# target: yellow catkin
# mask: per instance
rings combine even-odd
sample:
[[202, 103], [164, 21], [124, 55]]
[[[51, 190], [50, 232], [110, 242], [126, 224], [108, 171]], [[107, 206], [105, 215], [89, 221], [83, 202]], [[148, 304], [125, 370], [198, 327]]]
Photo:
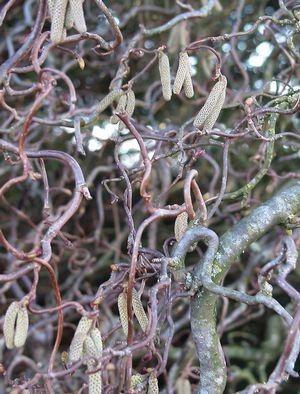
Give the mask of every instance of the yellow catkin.
[[14, 339], [14, 345], [17, 347], [21, 347], [25, 344], [27, 337], [29, 325], [28, 311], [25, 305], [20, 305], [17, 315], [15, 332]]
[[80, 33], [85, 33], [87, 30], [84, 14], [83, 9], [83, 1], [81, 0], [69, 0], [70, 7], [71, 13], [73, 17], [74, 25], [75, 29]]
[[188, 228], [188, 216], [187, 212], [183, 212], [177, 216], [175, 222], [174, 227], [174, 231], [175, 237], [177, 242], [179, 242]]
[[118, 297], [118, 309], [121, 323], [123, 331], [126, 336], [128, 335], [128, 322], [127, 303], [127, 296], [125, 292], [122, 292]]
[[68, 30], [72, 28], [74, 24], [73, 12], [72, 14], [70, 4], [70, 2], [67, 7], [65, 19], [65, 28]]
[[55, 6], [56, 0], [48, 0], [48, 8], [51, 20], [52, 20], [54, 10]]
[[205, 133], [210, 133], [216, 122], [219, 116], [225, 101], [226, 93], [227, 80], [226, 77], [221, 77], [224, 78], [223, 83], [223, 88], [220, 93], [218, 100], [214, 108], [214, 109], [207, 118], [204, 123], [203, 127], [203, 131], [207, 132]]
[[[88, 382], [89, 394], [101, 394], [102, 390], [102, 384], [101, 371], [99, 371], [91, 375], [90, 373], [88, 376]], [[100, 353], [99, 353], [95, 344], [95, 341], [93, 340], [91, 335], [88, 335], [85, 340], [84, 343], [84, 350], [87, 356], [100, 357], [102, 353], [102, 349]], [[87, 361], [88, 371], [89, 371], [93, 370], [96, 366], [96, 362], [92, 359]]]
[[194, 95], [194, 90], [193, 85], [192, 78], [190, 70], [188, 71], [187, 71], [185, 79], [183, 84], [185, 96], [188, 98], [192, 98]]
[[177, 71], [173, 87], [173, 93], [178, 95], [181, 91], [186, 75], [186, 74], [189, 70], [189, 61], [187, 52], [181, 52], [179, 55], [179, 62]]
[[83, 348], [83, 344], [85, 340], [86, 336], [86, 334], [82, 333], [77, 333], [73, 338], [70, 345], [69, 354], [69, 358], [70, 362], [77, 362], [82, 356]]
[[64, 27], [65, 17], [68, 0], [56, 0], [52, 15], [51, 28], [51, 39], [54, 43], [58, 43], [61, 41], [63, 33]]
[[[126, 98], [125, 111], [129, 118], [132, 116], [135, 108], [135, 95], [132, 89], [129, 89], [127, 93], [126, 94]], [[121, 121], [119, 121], [119, 126], [118, 130], [121, 131], [125, 128], [125, 124]]]
[[12, 349], [14, 347], [14, 343], [15, 325], [18, 312], [20, 307], [18, 302], [14, 301], [8, 308], [5, 315], [3, 327], [3, 332], [5, 340], [6, 345], [8, 349]]
[[79, 360], [82, 354], [83, 349], [83, 345], [87, 335], [92, 326], [93, 320], [85, 316], [83, 316], [80, 320], [77, 327], [72, 340], [70, 347], [69, 354], [69, 358], [71, 362], [75, 362]]
[[148, 319], [147, 315], [144, 310], [141, 300], [135, 288], [133, 288], [132, 295], [132, 304], [134, 313], [144, 333], [145, 332], [146, 332], [148, 325]]
[[158, 54], [159, 64], [159, 70], [162, 88], [162, 91], [163, 97], [166, 101], [170, 101], [172, 96], [171, 81], [170, 68], [169, 59], [167, 55], [162, 51], [160, 50]]
[[159, 394], [158, 380], [157, 380], [156, 376], [152, 373], [151, 372], [148, 382], [148, 387], [147, 394]]
[[102, 112], [107, 108], [115, 101], [116, 101], [124, 94], [122, 90], [120, 89], [115, 89], [117, 90], [113, 90], [106, 95], [98, 104], [96, 108], [96, 111], [98, 114]]
[[179, 378], [176, 383], [176, 393], [179, 394], [192, 394], [191, 385], [188, 379]]
[[101, 333], [99, 329], [97, 328], [95, 328], [90, 331], [90, 336], [92, 339], [94, 343], [97, 352], [100, 356], [102, 354], [103, 346]]
[[128, 115], [129, 118], [131, 118], [134, 112], [135, 108], [135, 95], [133, 90], [131, 89], [129, 89], [127, 93], [127, 101], [125, 110]]
[[[227, 82], [226, 76], [221, 76], [219, 81], [215, 84], [210, 93], [204, 105], [196, 116], [193, 124], [197, 128], [202, 128], [209, 117], [214, 118], [216, 113], [218, 118], [221, 108], [217, 111], [218, 107], [223, 105], [225, 97]], [[214, 115], [212, 114], [214, 111]]]
[[[121, 112], [125, 111], [126, 106], [127, 102], [127, 96], [126, 94], [122, 94], [119, 99], [115, 112]], [[118, 124], [120, 121], [119, 117], [117, 115], [113, 114], [110, 119], [110, 120], [112, 124]]]

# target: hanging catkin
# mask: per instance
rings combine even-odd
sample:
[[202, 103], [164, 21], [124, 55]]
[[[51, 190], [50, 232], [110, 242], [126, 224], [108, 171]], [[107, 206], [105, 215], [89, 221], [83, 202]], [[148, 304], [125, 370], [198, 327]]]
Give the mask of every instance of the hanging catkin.
[[[125, 112], [128, 116], [129, 119], [133, 114], [135, 107], [135, 95], [132, 89], [129, 89], [127, 93], [126, 92], [126, 97]], [[124, 123], [125, 122], [123, 122], [119, 120], [119, 125], [118, 130], [121, 131], [126, 127]]]
[[16, 320], [19, 309], [19, 303], [15, 301], [11, 303], [6, 312], [4, 320], [3, 328], [3, 332], [5, 340], [6, 345], [8, 349], [12, 349], [14, 346], [15, 325]]
[[161, 50], [158, 52], [159, 66], [159, 70], [162, 87], [162, 91], [163, 97], [166, 101], [170, 101], [172, 96], [171, 81], [170, 68], [169, 59], [167, 55]]
[[98, 104], [96, 108], [96, 111], [98, 114], [102, 112], [107, 108], [113, 103], [113, 101], [117, 100], [123, 95], [123, 91], [120, 89], [115, 89], [117, 90], [113, 90], [106, 95]]
[[185, 96], [188, 98], [192, 98], [194, 95], [194, 91], [192, 79], [190, 67], [189, 69], [186, 73], [186, 74], [183, 85], [184, 89]]
[[173, 93], [178, 95], [181, 91], [186, 75], [187, 71], [189, 71], [189, 61], [187, 52], [181, 52], [179, 55], [179, 62], [177, 71], [173, 87]]
[[69, 353], [69, 358], [71, 362], [75, 362], [79, 360], [81, 358], [83, 349], [83, 345], [88, 333], [91, 328], [93, 320], [85, 316], [83, 316], [80, 320], [77, 327], [73, 338], [71, 342]]
[[[219, 98], [214, 109], [207, 118], [204, 123], [203, 127], [203, 131], [207, 132], [205, 133], [210, 133], [216, 122], [219, 116], [225, 101], [226, 94], [226, 90], [227, 80], [226, 82], [223, 89], [220, 94]], [[225, 80], [227, 79], [224, 76]]]
[[17, 315], [15, 332], [14, 339], [14, 345], [17, 347], [22, 347], [25, 343], [27, 338], [29, 323], [28, 312], [26, 307], [27, 306], [19, 304], [19, 309]]
[[132, 293], [132, 304], [134, 313], [144, 333], [145, 332], [146, 332], [148, 325], [148, 318], [145, 312], [140, 298], [135, 288], [133, 288]]
[[67, 7], [65, 19], [65, 28], [68, 30], [72, 28], [74, 24], [74, 20], [73, 15], [71, 11], [70, 2]]
[[[49, 10], [53, 9], [52, 13], [51, 28], [51, 39], [54, 43], [58, 43], [61, 41], [63, 34], [65, 18], [66, 11], [68, 0], [56, 0], [54, 7], [49, 1]], [[50, 13], [51, 15], [51, 10]]]
[[[91, 374], [88, 375], [88, 380], [89, 394], [101, 394], [102, 390], [102, 384], [101, 371], [98, 371], [98, 372]], [[88, 335], [85, 340], [84, 343], [84, 351], [86, 355], [96, 357], [100, 357], [102, 353], [102, 348], [100, 352], [99, 351], [99, 347], [93, 339], [91, 335]], [[89, 372], [95, 368], [96, 365], [95, 360], [91, 359], [87, 361], [88, 371]]]
[[128, 115], [129, 118], [131, 118], [134, 112], [135, 108], [135, 95], [133, 90], [131, 89], [129, 89], [127, 93], [127, 101], [125, 110]]
[[175, 222], [174, 227], [174, 231], [175, 237], [177, 242], [179, 242], [187, 230], [188, 228], [188, 216], [187, 212], [183, 212], [177, 216]]
[[93, 328], [90, 333], [90, 337], [91, 337], [94, 343], [97, 352], [100, 356], [102, 354], [103, 346], [101, 333], [99, 329], [97, 328]]
[[52, 20], [53, 16], [53, 14], [55, 6], [56, 0], [48, 0], [48, 8], [51, 20]]
[[119, 294], [118, 299], [118, 309], [121, 323], [123, 331], [126, 337], [128, 334], [128, 322], [127, 303], [127, 296], [125, 292], [123, 292]]
[[197, 128], [204, 128], [209, 131], [211, 130], [214, 124], [218, 117], [224, 103], [226, 91], [227, 81], [226, 77], [222, 75], [219, 81], [215, 84], [210, 93], [204, 105], [196, 116], [193, 124]]
[[74, 24], [74, 26], [79, 33], [85, 33], [87, 30], [84, 14], [83, 9], [83, 1], [81, 0], [69, 0], [71, 14], [73, 18]]
[[[118, 102], [115, 112], [124, 112], [125, 110], [126, 105], [127, 101], [127, 96], [125, 93], [121, 95]], [[119, 117], [117, 115], [113, 114], [110, 119], [110, 120], [112, 124], [118, 124], [120, 121]]]
[[[133, 90], [129, 89], [126, 93], [122, 95], [119, 99], [115, 112], [125, 112], [128, 116], [129, 118], [133, 115], [135, 107], [135, 95]], [[119, 131], [124, 130], [122, 129], [126, 126], [125, 125], [119, 118], [116, 114], [113, 114], [110, 119], [111, 123], [120, 125], [119, 126]]]
[[148, 387], [147, 394], [159, 394], [158, 380], [157, 380], [156, 376], [152, 373], [151, 372], [148, 382]]

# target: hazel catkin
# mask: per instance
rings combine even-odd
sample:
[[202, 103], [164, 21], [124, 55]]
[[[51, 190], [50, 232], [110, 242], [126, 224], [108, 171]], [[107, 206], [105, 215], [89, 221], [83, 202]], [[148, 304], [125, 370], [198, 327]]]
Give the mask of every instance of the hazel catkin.
[[117, 302], [118, 304], [118, 309], [121, 323], [123, 331], [126, 337], [128, 334], [128, 322], [127, 303], [127, 296], [125, 292], [123, 292], [119, 294]]
[[188, 227], [188, 216], [187, 212], [183, 212], [177, 216], [175, 221], [174, 228], [174, 234], [177, 242], [179, 242], [186, 231], [187, 231]]
[[85, 316], [83, 316], [80, 320], [77, 327], [73, 338], [71, 342], [69, 353], [69, 358], [71, 362], [75, 362], [79, 360], [81, 358], [83, 349], [83, 345], [88, 333], [91, 328], [93, 321], [93, 320]]
[[181, 91], [186, 75], [186, 73], [189, 69], [189, 61], [187, 52], [180, 52], [179, 57], [179, 62], [177, 71], [173, 87], [173, 93], [178, 95]]
[[51, 1], [48, 3], [49, 5], [50, 14], [51, 15], [52, 13], [51, 22], [51, 33], [50, 35], [51, 39], [54, 43], [58, 43], [61, 41], [63, 34], [65, 19], [66, 10], [68, 2], [68, 0], [56, 0], [54, 6]]
[[159, 66], [159, 70], [162, 88], [162, 91], [163, 97], [166, 101], [170, 101], [172, 96], [171, 81], [170, 68], [169, 59], [167, 55], [161, 50], [158, 52]]
[[221, 76], [219, 81], [215, 84], [210, 93], [205, 103], [201, 109], [196, 116], [193, 124], [196, 128], [205, 130], [208, 132], [210, 132], [216, 121], [219, 115], [225, 100], [227, 81], [226, 76]]
[[[84, 351], [86, 355], [96, 357], [100, 357], [102, 353], [102, 347], [99, 352], [99, 343], [96, 344], [99, 338], [100, 331], [97, 329], [93, 329], [90, 334], [86, 336], [84, 343]], [[102, 390], [102, 382], [101, 371], [99, 371], [88, 375], [88, 380], [89, 394], [101, 394]], [[87, 361], [88, 370], [89, 372], [95, 368], [96, 364], [94, 360], [92, 359]], [[92, 338], [95, 337], [95, 333], [97, 337], [96, 341]], [[102, 339], [101, 341], [101, 347], [102, 345]], [[93, 331], [93, 336], [91, 335]]]
[[132, 304], [134, 313], [144, 333], [145, 332], [146, 332], [148, 325], [148, 319], [147, 315], [144, 310], [141, 300], [135, 288], [133, 288], [132, 295]]
[[16, 300], [10, 304], [10, 305], [7, 310], [5, 315], [3, 327], [3, 332], [6, 345], [8, 349], [10, 349], [14, 348], [15, 323], [16, 323], [17, 316], [19, 309], [19, 304]]
[[79, 33], [85, 33], [87, 30], [84, 14], [83, 9], [83, 1], [81, 0], [69, 0], [70, 7], [70, 11], [73, 18], [74, 24], [74, 26]]
[[17, 315], [15, 332], [14, 339], [14, 343], [15, 347], [20, 347], [24, 346], [25, 343], [27, 338], [29, 325], [29, 321], [27, 308], [25, 305], [19, 304], [19, 309]]

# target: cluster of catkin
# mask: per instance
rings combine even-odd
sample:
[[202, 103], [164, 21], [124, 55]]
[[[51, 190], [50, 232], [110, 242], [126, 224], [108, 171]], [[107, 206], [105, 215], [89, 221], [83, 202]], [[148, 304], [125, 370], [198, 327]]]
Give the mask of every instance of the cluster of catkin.
[[[186, 97], [191, 98], [194, 96], [194, 92], [191, 73], [192, 71], [190, 61], [187, 53], [188, 52], [184, 51], [179, 53], [179, 62], [177, 71], [173, 87], [173, 93], [179, 95], [183, 87]], [[159, 70], [162, 88], [162, 92], [163, 96], [166, 101], [170, 101], [172, 96], [171, 80], [170, 65], [168, 57], [163, 51], [163, 49], [158, 49]]]
[[85, 33], [87, 30], [83, 9], [83, 0], [48, 0], [48, 7], [50, 15], [51, 21], [51, 39], [54, 43], [58, 43], [62, 41], [66, 36], [66, 31], [73, 27], [80, 33]]
[[227, 78], [223, 75], [221, 75], [218, 82], [214, 86], [211, 91], [204, 105], [201, 109], [196, 116], [193, 124], [197, 129], [201, 129], [203, 132], [210, 133], [219, 116], [221, 110], [225, 101], [227, 82]]
[[28, 312], [25, 303], [14, 301], [9, 307], [6, 312], [4, 321], [3, 330], [6, 345], [9, 350], [15, 347], [22, 347], [25, 343], [27, 338], [29, 323]]
[[[201, 130], [206, 133], [210, 133], [219, 116], [221, 110], [225, 101], [227, 82], [225, 75], [220, 75], [219, 79], [212, 89], [204, 105], [196, 116], [193, 124], [196, 128]], [[173, 86], [173, 93], [179, 95], [183, 88], [186, 97], [191, 99], [194, 95], [194, 91], [192, 79], [192, 70], [188, 54], [185, 50], [179, 53], [179, 62]], [[170, 65], [168, 56], [163, 52], [163, 48], [158, 48], [159, 70], [163, 97], [166, 101], [170, 101], [172, 96]]]
[[[123, 93], [118, 99], [118, 103], [115, 111], [116, 113], [120, 113], [125, 112], [128, 116], [129, 118], [133, 115], [135, 107], [135, 95], [133, 90], [132, 89], [128, 89], [128, 91]], [[122, 131], [125, 126], [124, 124], [119, 118], [116, 114], [113, 114], [110, 120], [112, 124], [118, 124], [118, 131]]]
[[[133, 288], [132, 295], [132, 305], [134, 314], [143, 332], [146, 332], [148, 325], [148, 318], [143, 307], [142, 302], [135, 288]], [[123, 331], [126, 336], [128, 335], [128, 323], [127, 300], [127, 290], [125, 285], [123, 292], [119, 294], [118, 299], [118, 309], [121, 323]]]
[[[103, 348], [101, 333], [98, 328], [94, 327], [94, 321], [84, 316], [80, 319], [72, 340], [69, 351], [69, 362], [75, 362], [79, 361], [82, 357], [89, 356], [97, 358], [101, 357]], [[101, 393], [102, 387], [101, 371], [93, 373], [88, 374], [88, 380], [89, 394]], [[87, 368], [88, 372], [92, 371], [97, 365], [95, 361], [92, 358], [87, 361]]]

